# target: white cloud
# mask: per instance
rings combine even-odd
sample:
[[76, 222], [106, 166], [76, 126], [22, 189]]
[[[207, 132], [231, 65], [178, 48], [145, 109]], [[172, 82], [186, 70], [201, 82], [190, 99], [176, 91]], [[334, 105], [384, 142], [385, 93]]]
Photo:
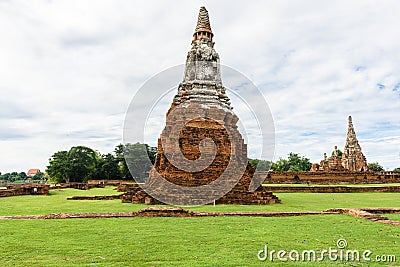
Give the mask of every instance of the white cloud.
[[[168, 67], [183, 63], [190, 45], [199, 6], [204, 5], [208, 8], [216, 44], [222, 63], [237, 69], [252, 79], [265, 94], [275, 120], [276, 133], [276, 157], [284, 157], [291, 151], [301, 153], [316, 162], [322, 158], [323, 152], [330, 152], [334, 145], [344, 146], [348, 115], [352, 115], [360, 143], [369, 161], [377, 161], [389, 169], [400, 166], [400, 90], [393, 91], [400, 82], [400, 38], [397, 33], [399, 2], [395, 1], [308, 1], [192, 1], [140, 1], [34, 1], [0, 1], [0, 124], [0, 171], [23, 171], [36, 167], [44, 169], [50, 156], [56, 151], [75, 145], [87, 145], [104, 153], [112, 151], [114, 146], [121, 142], [124, 114], [135, 91], [146, 79]], [[249, 140], [250, 157], [257, 146]], [[154, 138], [156, 143], [157, 131], [153, 131]]]

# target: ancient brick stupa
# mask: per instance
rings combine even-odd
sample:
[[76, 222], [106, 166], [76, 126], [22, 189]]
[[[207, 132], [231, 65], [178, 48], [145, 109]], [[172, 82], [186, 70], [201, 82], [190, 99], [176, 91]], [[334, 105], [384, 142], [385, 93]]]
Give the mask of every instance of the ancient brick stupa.
[[187, 205], [205, 204], [213, 202], [217, 204], [265, 204], [281, 202], [278, 198], [261, 186], [251, 189], [252, 179], [255, 169], [248, 163], [247, 152], [247, 147], [237, 127], [238, 117], [233, 113], [230, 101], [222, 84], [220, 72], [219, 55], [214, 49], [213, 36], [207, 10], [201, 6], [190, 50], [187, 56], [183, 81], [179, 84], [178, 91], [167, 113], [166, 125], [158, 141], [158, 151], [155, 163], [143, 188], [145, 191], [138, 187], [133, 189], [124, 196], [134, 203], [157, 203], [162, 202], [170, 204]]
[[326, 153], [324, 153], [324, 159], [318, 164], [314, 163], [312, 166], [311, 171], [335, 171], [358, 172], [363, 172], [368, 171], [368, 167], [366, 159], [362, 152], [361, 147], [357, 139], [352, 120], [352, 116], [348, 116], [348, 128], [346, 142], [342, 155], [339, 155], [339, 151], [336, 145], [331, 157], [330, 156], [328, 160]]
[[346, 141], [342, 157], [342, 165], [346, 170], [353, 171], [367, 171], [368, 169], [367, 163], [366, 159], [361, 150], [361, 146], [359, 145], [353, 125], [351, 116], [349, 116], [348, 121], [348, 129]]

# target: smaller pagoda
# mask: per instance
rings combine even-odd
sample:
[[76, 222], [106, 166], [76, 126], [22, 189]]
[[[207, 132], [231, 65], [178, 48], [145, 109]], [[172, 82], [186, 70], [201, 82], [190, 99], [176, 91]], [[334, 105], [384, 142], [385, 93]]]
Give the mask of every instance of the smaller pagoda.
[[348, 129], [346, 141], [346, 144], [343, 151], [342, 160], [342, 166], [347, 170], [352, 171], [356, 171], [360, 172], [368, 170], [367, 162], [365, 157], [362, 152], [361, 147], [358, 142], [352, 121], [352, 117], [349, 115], [348, 122]]
[[335, 146], [334, 150], [329, 158], [327, 156], [324, 152], [324, 158], [319, 164], [315, 163], [312, 166], [311, 171], [342, 171], [359, 172], [363, 172], [368, 171], [368, 167], [366, 159], [362, 152], [361, 147], [357, 139], [352, 120], [352, 116], [348, 116], [348, 130], [347, 134], [346, 143], [343, 152], [337, 149], [337, 146]]

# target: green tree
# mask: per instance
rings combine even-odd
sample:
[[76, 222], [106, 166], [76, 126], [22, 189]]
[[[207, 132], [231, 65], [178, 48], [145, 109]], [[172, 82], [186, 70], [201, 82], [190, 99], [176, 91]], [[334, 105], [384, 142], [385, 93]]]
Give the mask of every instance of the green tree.
[[14, 172], [16, 171], [10, 173], [11, 177], [11, 179], [13, 182], [19, 180], [19, 176], [18, 172]]
[[145, 144], [148, 156], [152, 164], [156, 163], [155, 162], [157, 151], [157, 147], [152, 147], [146, 144]]
[[125, 144], [124, 152], [124, 156], [129, 167], [130, 173], [135, 180], [140, 182], [144, 182], [148, 176], [148, 172], [151, 170], [152, 164], [149, 154], [149, 146], [146, 144], [137, 143], [133, 144]]
[[43, 175], [43, 179], [46, 183], [47, 182], [51, 180], [51, 178], [47, 172], [46, 171]]
[[55, 183], [68, 182], [66, 183], [70, 182], [70, 175], [71, 164], [69, 160], [68, 151], [59, 151], [55, 153], [54, 153], [52, 157], [49, 159], [49, 164], [46, 169], [46, 173], [51, 177], [51, 181]]
[[396, 168], [393, 170], [393, 172], [400, 173], [400, 167]]
[[114, 150], [115, 155], [120, 171], [120, 172], [122, 179], [131, 180], [133, 179], [132, 175], [131, 175], [128, 167], [125, 160], [124, 153], [125, 147], [123, 144], [119, 144]]
[[38, 181], [43, 179], [44, 174], [42, 172], [38, 172], [31, 178], [34, 180]]
[[309, 159], [299, 155], [299, 154], [291, 152], [288, 156], [288, 159], [284, 159], [280, 158], [277, 162], [272, 164], [272, 169], [279, 172], [292, 171], [308, 171], [311, 167], [311, 163]]
[[382, 166], [377, 162], [373, 162], [375, 163], [369, 163], [368, 165], [368, 169], [372, 171], [382, 171], [384, 170], [383, 166]]
[[28, 178], [26, 173], [25, 172], [21, 172], [18, 174], [19, 178], [19, 179], [24, 180], [26, 180]]
[[11, 174], [10, 173], [6, 173], [2, 175], [1, 176], [1, 180], [5, 181], [9, 181], [11, 178]]
[[[120, 169], [121, 176], [123, 179], [132, 180], [133, 178], [132, 173], [135, 175], [135, 179], [138, 179], [139, 181], [143, 181], [148, 177], [148, 172], [151, 168], [152, 164], [154, 164], [157, 152], [157, 147], [152, 147], [147, 144], [143, 144], [139, 143], [131, 144], [129, 143], [125, 145], [120, 143], [114, 150], [116, 160]], [[129, 169], [125, 159], [128, 159], [129, 165]], [[148, 154], [145, 157], [145, 151]], [[132, 172], [131, 174], [130, 168]]]
[[255, 168], [256, 168], [260, 160], [258, 159], [248, 159], [248, 162]]
[[121, 179], [121, 174], [117, 159], [111, 154], [109, 153], [105, 155], [102, 155], [99, 166], [100, 175], [109, 180], [112, 179]]
[[[342, 158], [343, 152], [339, 149], [337, 149], [337, 153], [339, 158]], [[332, 151], [331, 156], [334, 156], [335, 152], [336, 151]]]
[[71, 164], [70, 172], [71, 176], [70, 175], [71, 182], [86, 182], [92, 173], [95, 171], [97, 156], [96, 152], [90, 148], [83, 146], [75, 146], [77, 147], [72, 147], [68, 153], [68, 158]]
[[48, 165], [46, 171], [54, 182], [86, 182], [91, 176], [95, 171], [97, 159], [97, 153], [90, 148], [83, 146], [76, 146], [67, 151], [60, 151], [55, 153], [49, 161], [49, 167]]
[[254, 159], [249, 159], [249, 163], [256, 169], [260, 171], [267, 171], [271, 168], [272, 162], [266, 160]]
[[288, 160], [281, 158], [278, 161], [272, 164], [272, 168], [274, 171], [281, 172], [288, 171], [290, 167]]

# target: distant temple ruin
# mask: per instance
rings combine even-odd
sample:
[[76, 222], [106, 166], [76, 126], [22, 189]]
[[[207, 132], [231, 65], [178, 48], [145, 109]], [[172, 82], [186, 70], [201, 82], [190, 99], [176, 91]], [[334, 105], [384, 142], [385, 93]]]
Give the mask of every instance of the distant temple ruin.
[[312, 166], [311, 171], [315, 172], [318, 171], [342, 171], [359, 172], [363, 172], [368, 171], [368, 167], [366, 159], [362, 152], [361, 147], [357, 139], [352, 120], [352, 116], [348, 116], [348, 129], [345, 147], [342, 153], [338, 150], [336, 145], [333, 151], [331, 157], [327, 157], [326, 153], [324, 153], [324, 158], [319, 164], [315, 163]]
[[[167, 113], [166, 125], [158, 141], [158, 150], [154, 164], [148, 179], [142, 187], [136, 184], [131, 185], [123, 197], [124, 202], [156, 204], [162, 202], [170, 204], [196, 205], [209, 203], [224, 204], [261, 204], [280, 203], [279, 199], [260, 185], [256, 188], [251, 188], [252, 180], [255, 169], [248, 163], [247, 152], [247, 147], [237, 127], [238, 117], [233, 113], [230, 101], [221, 80], [219, 56], [214, 48], [213, 35], [207, 10], [201, 6], [190, 50], [187, 55], [183, 81], [179, 85], [177, 92]], [[198, 167], [208, 159], [212, 159], [203, 169]], [[209, 145], [203, 140], [212, 139], [215, 147]], [[221, 189], [227, 188], [226, 194], [219, 195]]]

